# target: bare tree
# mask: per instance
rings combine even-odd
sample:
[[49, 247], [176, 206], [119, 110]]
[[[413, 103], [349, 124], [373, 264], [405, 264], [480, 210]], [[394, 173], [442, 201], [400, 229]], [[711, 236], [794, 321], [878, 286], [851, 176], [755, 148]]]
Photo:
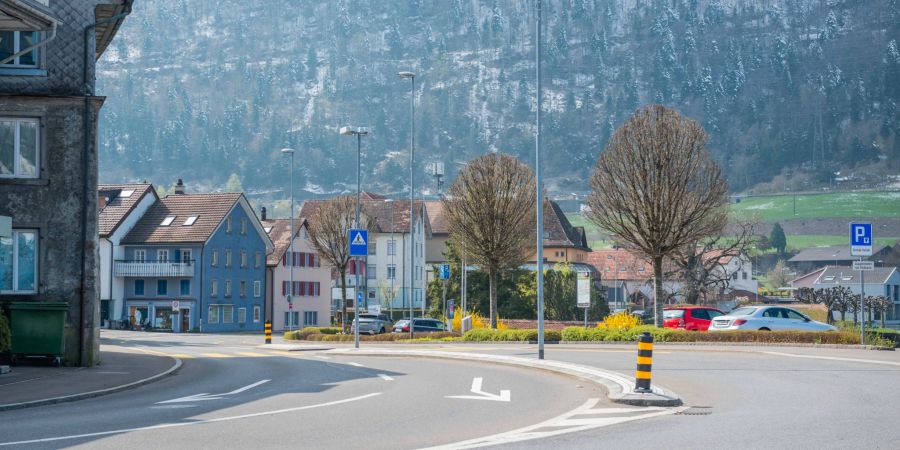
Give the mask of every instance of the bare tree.
[[867, 297], [867, 304], [871, 305], [872, 310], [878, 313], [880, 320], [880, 324], [881, 328], [885, 328], [885, 318], [888, 312], [892, 311], [893, 303], [888, 297], [879, 295], [880, 296], [875, 296]]
[[671, 276], [682, 281], [681, 293], [686, 303], [695, 304], [708, 302], [710, 295], [723, 290], [730, 285], [733, 273], [726, 270], [726, 265], [729, 260], [743, 257], [756, 240], [755, 231], [756, 226], [755, 222], [744, 221], [733, 224], [736, 234], [727, 236], [718, 236], [699, 242], [694, 242], [678, 248], [672, 255], [672, 263], [674, 271]]
[[697, 122], [683, 117], [675, 111], [659, 105], [652, 105], [639, 110], [614, 133], [597, 163], [591, 179], [592, 191], [588, 198], [589, 218], [629, 250], [648, 259], [652, 264], [654, 272], [654, 305], [656, 326], [662, 326], [663, 274], [663, 261], [682, 248], [720, 234], [727, 222], [727, 186], [718, 164], [713, 161], [706, 145], [707, 135]]
[[[342, 196], [316, 203], [315, 209], [311, 210], [314, 217], [310, 218], [309, 235], [313, 246], [319, 254], [331, 264], [340, 275], [341, 280], [342, 328], [346, 326], [345, 321], [347, 313], [346, 278], [348, 268], [351, 258], [349, 250], [349, 230], [354, 226], [356, 201], [353, 196]], [[363, 211], [360, 216], [360, 229], [373, 229], [373, 223]], [[361, 270], [358, 266], [355, 270]]]
[[465, 242], [467, 257], [489, 274], [490, 327], [497, 328], [497, 277], [502, 271], [520, 266], [535, 253], [534, 231], [535, 227], [536, 188], [534, 174], [527, 166], [511, 156], [498, 153], [491, 153], [471, 160], [460, 173], [448, 190], [449, 194], [443, 201], [450, 237], [453, 242]]
[[786, 269], [785, 261], [783, 259], [779, 259], [773, 269], [766, 274], [767, 284], [770, 290], [774, 291], [786, 286], [790, 279], [785, 269]]

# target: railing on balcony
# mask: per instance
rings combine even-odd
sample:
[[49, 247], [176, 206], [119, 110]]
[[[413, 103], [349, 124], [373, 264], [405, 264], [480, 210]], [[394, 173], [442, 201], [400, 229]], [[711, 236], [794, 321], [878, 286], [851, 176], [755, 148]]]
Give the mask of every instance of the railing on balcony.
[[114, 267], [114, 276], [121, 277], [193, 277], [195, 264], [193, 260], [189, 261], [157, 262], [159, 261], [134, 261], [120, 260], [115, 262]]

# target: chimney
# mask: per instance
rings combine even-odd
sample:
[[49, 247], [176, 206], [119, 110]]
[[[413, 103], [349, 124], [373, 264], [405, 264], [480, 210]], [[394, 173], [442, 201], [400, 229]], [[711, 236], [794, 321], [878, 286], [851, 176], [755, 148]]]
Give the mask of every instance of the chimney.
[[267, 212], [266, 207], [262, 207], [261, 210], [261, 221], [263, 221], [267, 220], [266, 214]]
[[175, 187], [174, 192], [175, 194], [180, 195], [184, 195], [185, 193], [185, 187], [182, 179], [179, 178]]

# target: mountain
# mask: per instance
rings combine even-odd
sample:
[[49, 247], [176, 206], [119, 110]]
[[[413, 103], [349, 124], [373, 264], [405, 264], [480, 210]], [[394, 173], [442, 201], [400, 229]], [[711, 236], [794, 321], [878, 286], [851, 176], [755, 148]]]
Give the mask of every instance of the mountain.
[[[180, 177], [198, 190], [220, 189], [233, 173], [250, 192], [276, 192], [287, 185], [289, 167], [279, 148], [297, 148], [297, 195], [308, 196], [355, 189], [355, 141], [337, 134], [341, 125], [367, 126], [371, 133], [363, 139], [363, 181], [365, 189], [396, 194], [407, 188], [410, 121], [410, 82], [397, 77], [398, 70], [415, 71], [417, 184], [423, 182], [426, 162], [444, 161], [450, 180], [461, 162], [487, 151], [504, 151], [534, 163], [534, 2], [530, 0], [297, 0], [141, 0], [98, 65], [98, 93], [108, 96], [101, 118], [101, 180], [108, 182], [146, 179], [167, 185]], [[835, 171], [900, 171], [900, 0], [544, 0], [543, 5], [543, 168], [552, 194], [586, 191], [589, 172], [613, 130], [644, 103], [664, 103], [701, 122], [710, 135], [709, 145], [737, 192], [771, 180], [827, 182]]]

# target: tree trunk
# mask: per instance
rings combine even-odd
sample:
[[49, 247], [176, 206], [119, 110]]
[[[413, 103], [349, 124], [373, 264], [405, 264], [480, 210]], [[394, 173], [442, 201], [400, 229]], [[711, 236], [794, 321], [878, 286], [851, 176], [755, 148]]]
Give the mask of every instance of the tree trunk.
[[656, 327], [661, 327], [663, 323], [663, 305], [664, 301], [663, 284], [663, 269], [662, 267], [663, 261], [662, 257], [654, 257], [652, 262], [654, 273], [654, 299], [653, 303], [654, 317], [654, 323]]
[[345, 324], [345, 318], [347, 313], [346, 300], [346, 268], [340, 272], [341, 276], [341, 303], [342, 307], [341, 322], [341, 326], [342, 332], [346, 333]]
[[490, 325], [492, 329], [497, 329], [497, 293], [496, 282], [497, 276], [495, 271], [491, 270], [489, 273], [489, 293], [490, 315]]

